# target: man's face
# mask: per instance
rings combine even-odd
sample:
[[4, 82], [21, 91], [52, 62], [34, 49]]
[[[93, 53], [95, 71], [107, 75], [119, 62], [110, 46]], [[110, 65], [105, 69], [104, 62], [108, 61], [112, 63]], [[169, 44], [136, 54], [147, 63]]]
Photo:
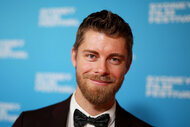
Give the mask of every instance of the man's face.
[[85, 33], [83, 43], [79, 46], [77, 54], [73, 48], [72, 53], [72, 62], [76, 69], [76, 74], [77, 82], [79, 89], [83, 95], [89, 102], [93, 104], [98, 105], [104, 104], [110, 101], [114, 98], [116, 93], [119, 89], [122, 83], [128, 67], [126, 66], [127, 60], [127, 52], [125, 44], [125, 39], [122, 37], [112, 37], [108, 36], [103, 33], [98, 32], [91, 30], [90, 30]]

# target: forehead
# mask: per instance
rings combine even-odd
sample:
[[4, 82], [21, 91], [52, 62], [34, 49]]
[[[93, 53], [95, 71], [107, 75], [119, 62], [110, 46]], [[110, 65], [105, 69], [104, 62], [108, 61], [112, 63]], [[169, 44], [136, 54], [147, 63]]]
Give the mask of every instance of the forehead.
[[125, 43], [125, 39], [123, 37], [119, 37], [109, 36], [101, 32], [99, 32], [92, 30], [87, 30], [89, 31], [85, 32], [83, 41], [81, 45], [79, 46], [79, 50], [83, 50], [87, 49], [89, 50], [93, 50], [97, 52], [109, 54], [110, 53], [117, 53], [126, 55], [127, 53], [126, 45]]

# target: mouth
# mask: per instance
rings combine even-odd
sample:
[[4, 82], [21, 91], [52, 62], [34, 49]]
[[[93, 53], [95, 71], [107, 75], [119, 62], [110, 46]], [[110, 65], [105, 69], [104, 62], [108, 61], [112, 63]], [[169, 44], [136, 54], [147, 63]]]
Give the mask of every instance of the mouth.
[[112, 82], [110, 82], [99, 80], [90, 79], [94, 85], [95, 84], [101, 86], [105, 86], [110, 84]]
[[86, 79], [91, 80], [89, 81], [96, 85], [101, 86], [105, 86], [110, 85], [110, 84], [115, 82], [115, 79], [111, 77], [107, 76], [94, 75], [90, 74], [86, 74], [84, 75], [84, 79]]

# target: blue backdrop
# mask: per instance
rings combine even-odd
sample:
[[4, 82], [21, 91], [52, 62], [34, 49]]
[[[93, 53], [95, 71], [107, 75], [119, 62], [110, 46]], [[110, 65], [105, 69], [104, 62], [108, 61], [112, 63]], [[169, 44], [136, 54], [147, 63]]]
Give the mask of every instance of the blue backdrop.
[[93, 12], [105, 9], [110, 10], [124, 18], [131, 26], [134, 36], [133, 62], [130, 70], [126, 76], [122, 87], [118, 93], [117, 98], [120, 104], [127, 110], [141, 119], [157, 127], [190, 127], [190, 58], [190, 0], [183, 1], [179, 0], [170, 0], [166, 1], [162, 0], [145, 0], [141, 1], [135, 0], [131, 1], [127, 0], [106, 0], [102, 1], [98, 0], [82, 0], [78, 1], [72, 0], [34, 0], [30, 1], [24, 0], [1, 0], [0, 3], [0, 127], [10, 127], [22, 111], [34, 109], [46, 106], [66, 99], [76, 88], [75, 71], [71, 63], [71, 49], [74, 43], [77, 29], [79, 25], [86, 16]]

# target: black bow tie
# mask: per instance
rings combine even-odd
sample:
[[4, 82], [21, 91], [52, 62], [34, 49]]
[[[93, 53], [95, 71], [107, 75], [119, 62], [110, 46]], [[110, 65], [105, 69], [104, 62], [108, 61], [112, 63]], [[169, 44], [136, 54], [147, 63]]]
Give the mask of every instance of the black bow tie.
[[108, 123], [110, 118], [109, 115], [110, 114], [104, 114], [95, 118], [88, 117], [81, 112], [77, 109], [74, 111], [74, 127], [84, 127], [84, 125], [86, 125], [88, 123], [94, 125], [96, 127], [108, 127]]

